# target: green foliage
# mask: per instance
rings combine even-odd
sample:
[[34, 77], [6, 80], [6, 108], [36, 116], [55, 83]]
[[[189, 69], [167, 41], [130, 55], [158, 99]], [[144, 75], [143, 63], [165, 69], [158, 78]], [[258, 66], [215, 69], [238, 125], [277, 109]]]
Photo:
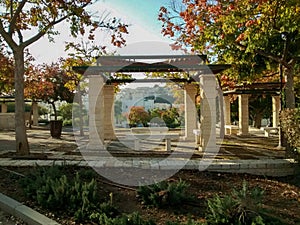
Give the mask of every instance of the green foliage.
[[281, 112], [280, 117], [280, 124], [283, 131], [290, 145], [295, 148], [295, 149], [300, 148], [300, 125], [299, 127], [300, 121], [300, 109], [298, 108], [294, 109], [285, 109]]
[[[299, 63], [300, 43], [300, 34], [299, 30], [300, 16], [300, 9], [299, 0], [290, 0], [286, 1], [278, 0], [248, 0], [230, 1], [226, 0], [210, 1], [177, 1], [167, 6], [162, 6], [159, 13], [159, 19], [162, 23], [162, 32], [165, 36], [169, 36], [174, 42], [173, 48], [177, 50], [181, 49], [190, 50], [195, 54], [207, 54], [211, 61], [218, 61], [218, 63], [232, 64], [231, 68], [222, 73], [239, 83], [248, 82], [252, 82], [267, 75], [278, 71], [278, 65], [281, 64], [284, 69], [284, 76], [286, 76], [286, 83], [285, 87], [287, 108], [295, 108], [295, 99], [293, 85], [293, 78], [298, 76], [295, 70], [295, 66]], [[269, 76], [268, 81], [275, 81], [274, 76]]]
[[81, 168], [78, 172], [80, 176], [81, 177], [86, 180], [90, 180], [95, 179], [98, 174], [97, 173], [95, 170], [88, 168], [90, 169], [85, 168]]
[[208, 200], [208, 211], [206, 217], [209, 224], [221, 224], [244, 225], [253, 225], [276, 224], [280, 224], [277, 220], [266, 215], [261, 206], [262, 199], [264, 192], [260, 188], [254, 188], [249, 190], [246, 182], [244, 180], [243, 185], [241, 190], [234, 190], [228, 195], [221, 197], [217, 195], [212, 198]]
[[49, 109], [43, 106], [39, 105], [38, 106], [38, 111], [39, 115], [44, 115], [48, 113], [49, 113]]
[[147, 205], [151, 205], [156, 207], [171, 206], [177, 206], [181, 204], [185, 201], [190, 199], [192, 197], [188, 195], [187, 190], [189, 186], [185, 181], [180, 180], [177, 182], [170, 182], [164, 181], [150, 185], [146, 186], [140, 186], [137, 191], [137, 193], [140, 199], [143, 203]]
[[[62, 104], [58, 109], [58, 115], [62, 117], [63, 119], [63, 126], [71, 126], [73, 125], [78, 126], [80, 123], [80, 114], [82, 115], [86, 115], [87, 113], [85, 109], [82, 109], [82, 111], [80, 111], [80, 108], [78, 104], [76, 103], [64, 103], [66, 104]], [[86, 116], [81, 116], [82, 119], [84, 124], [87, 124], [87, 120]]]
[[[9, 102], [5, 104], [7, 104], [7, 112], [10, 113], [15, 112], [15, 103], [13, 102]], [[31, 105], [29, 104], [25, 104], [25, 112], [30, 112], [31, 110]]]
[[[80, 113], [79, 109], [79, 105], [76, 103], [64, 103], [66, 104], [62, 104], [58, 109], [60, 117], [61, 115], [64, 121], [65, 120], [71, 120], [74, 113], [74, 117], [76, 117], [76, 118], [80, 116], [79, 113]], [[82, 109], [82, 114], [86, 114], [86, 110], [84, 109]]]
[[166, 225], [205, 225], [205, 223], [199, 222], [189, 219], [188, 221], [183, 223], [182, 222], [174, 221], [176, 222], [172, 221], [168, 221], [167, 220]]
[[71, 103], [64, 103], [66, 104], [62, 104], [58, 109], [60, 117], [61, 116], [62, 116], [63, 120], [71, 120], [72, 118], [72, 112], [73, 104]]
[[94, 179], [88, 182], [83, 182], [78, 172], [74, 178], [69, 178], [65, 175], [62, 175], [64, 167], [54, 166], [47, 168], [39, 168], [20, 181], [21, 185], [23, 188], [26, 195], [34, 199], [42, 206], [49, 209], [61, 212], [64, 211], [73, 216], [77, 221], [82, 221], [89, 217], [92, 211], [96, 209], [99, 203], [99, 199], [96, 194], [97, 187]]
[[177, 108], [171, 107], [173, 108], [165, 109], [161, 109], [155, 108], [151, 110], [149, 112], [151, 120], [155, 118], [158, 118], [164, 121], [165, 125], [170, 128], [173, 128], [177, 127], [181, 125], [181, 119]]
[[73, 122], [72, 124], [72, 119], [65, 119], [67, 120], [63, 120], [63, 126], [72, 126]]
[[68, 207], [69, 212], [74, 213], [75, 217], [79, 219], [85, 218], [86, 213], [89, 213], [90, 209], [94, 207], [97, 202], [96, 193], [96, 183], [94, 179], [88, 183], [83, 183], [77, 173], [74, 180], [69, 180], [64, 174], [59, 178], [53, 179], [47, 178], [46, 182], [36, 193], [37, 198], [37, 202], [42, 206], [54, 210], [64, 210]]
[[143, 220], [139, 214], [140, 213], [135, 212], [134, 213], [127, 215], [124, 214], [118, 217], [113, 218], [108, 216], [104, 213], [96, 213], [92, 214], [90, 218], [98, 224], [105, 225], [156, 225], [154, 224], [156, 223], [151, 220]]
[[62, 176], [61, 175], [63, 167], [61, 166], [54, 165], [50, 167], [39, 167], [39, 166], [33, 169], [27, 176], [20, 180], [20, 184], [23, 189], [23, 190], [26, 195], [27, 196], [31, 198], [36, 199], [36, 193], [41, 187], [45, 185], [48, 178], [53, 180], [58, 178]]

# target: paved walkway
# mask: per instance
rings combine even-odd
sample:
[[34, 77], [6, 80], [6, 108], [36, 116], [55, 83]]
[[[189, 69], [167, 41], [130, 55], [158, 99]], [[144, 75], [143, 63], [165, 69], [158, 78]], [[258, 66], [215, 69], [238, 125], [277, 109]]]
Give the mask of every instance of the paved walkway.
[[172, 169], [176, 168], [218, 171], [230, 172], [251, 173], [265, 175], [285, 176], [293, 173], [294, 160], [289, 159], [285, 159], [283, 150], [277, 149], [278, 137], [274, 136], [268, 138], [263, 136], [263, 131], [256, 129], [251, 129], [251, 136], [245, 137], [231, 136], [224, 139], [220, 148], [215, 152], [199, 152], [194, 142], [172, 142], [173, 153], [167, 153], [164, 149], [163, 143], [152, 141], [144, 141], [141, 146], [142, 151], [135, 151], [129, 145], [133, 143], [122, 141], [121, 135], [118, 141], [114, 141], [108, 144], [107, 151], [87, 151], [84, 147], [87, 142], [87, 137], [82, 137], [80, 142], [75, 142], [74, 136], [71, 129], [65, 129], [60, 140], [51, 138], [49, 130], [38, 128], [27, 131], [32, 155], [25, 158], [16, 157], [14, 148], [14, 132], [0, 132], [0, 166], [32, 166], [37, 164], [42, 165], [51, 165], [54, 163], [61, 163], [76, 164], [80, 166], [107, 167], [128, 167], [148, 169]]
[[[277, 149], [278, 141], [278, 136], [264, 137], [263, 132], [257, 129], [251, 129], [251, 136], [247, 137], [230, 136], [226, 136], [218, 152], [217, 159], [265, 159], [284, 158], [284, 150]], [[63, 132], [61, 139], [55, 139], [51, 138], [49, 130], [46, 128], [38, 128], [27, 130], [28, 137], [31, 155], [45, 153], [51, 158], [61, 157], [66, 158], [78, 158], [79, 148], [84, 146], [87, 142], [87, 137], [83, 137], [80, 142], [76, 142], [72, 130], [67, 128]], [[122, 137], [122, 133], [117, 134], [120, 140], [119, 142], [111, 142], [108, 146], [109, 151], [113, 153], [119, 154], [119, 156], [133, 154], [131, 155], [141, 154], [139, 155], [151, 154], [155, 155], [164, 153], [164, 149], [162, 144], [154, 141], [148, 141], [142, 142], [142, 151], [138, 152], [134, 151], [130, 147], [130, 142], [123, 141]], [[13, 131], [0, 131], [0, 158], [8, 157], [10, 153], [15, 153], [15, 135]], [[193, 142], [173, 142], [172, 150], [176, 149], [176, 152], [193, 152], [194, 157], [200, 157], [204, 154], [196, 150], [197, 145]]]

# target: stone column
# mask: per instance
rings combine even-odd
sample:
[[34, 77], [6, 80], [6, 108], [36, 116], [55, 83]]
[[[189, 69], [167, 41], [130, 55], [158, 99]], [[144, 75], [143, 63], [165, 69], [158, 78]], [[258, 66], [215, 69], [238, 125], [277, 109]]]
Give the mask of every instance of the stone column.
[[32, 109], [32, 114], [33, 112], [32, 117], [32, 125], [34, 126], [38, 126], [38, 116], [39, 118], [38, 109], [38, 103], [36, 102], [32, 102], [32, 107], [31, 105]]
[[272, 119], [273, 127], [278, 127], [279, 125], [279, 113], [281, 109], [280, 98], [280, 96], [272, 96], [272, 117], [273, 117]]
[[7, 113], [7, 107], [6, 103], [1, 103], [1, 113]]
[[231, 125], [231, 109], [230, 96], [226, 96], [222, 97], [224, 98], [224, 114], [225, 118], [224, 119], [225, 121], [225, 125]]
[[104, 139], [107, 140], [112, 140], [116, 139], [116, 137], [114, 131], [114, 85], [104, 85], [103, 89], [104, 101]]
[[239, 112], [239, 131], [238, 135], [245, 136], [249, 135], [249, 103], [248, 98], [249, 100], [249, 95], [245, 94], [240, 94], [239, 96], [238, 94]]
[[208, 75], [200, 75], [200, 84], [201, 106], [201, 116], [200, 120], [201, 134], [201, 142], [202, 150], [209, 152], [216, 152], [216, 98], [217, 94], [216, 85], [216, 79], [214, 75]]
[[90, 76], [89, 79], [89, 94], [88, 92], [89, 98], [89, 143], [87, 147], [89, 149], [100, 150], [105, 148], [104, 141], [104, 107], [103, 88], [104, 82], [102, 77], [100, 76]]
[[195, 84], [187, 84], [184, 86], [185, 90], [184, 94], [185, 100], [185, 135], [184, 140], [189, 141], [194, 141], [195, 139], [193, 131], [195, 129], [197, 129], [197, 111], [195, 103], [195, 99], [197, 92], [197, 85]]

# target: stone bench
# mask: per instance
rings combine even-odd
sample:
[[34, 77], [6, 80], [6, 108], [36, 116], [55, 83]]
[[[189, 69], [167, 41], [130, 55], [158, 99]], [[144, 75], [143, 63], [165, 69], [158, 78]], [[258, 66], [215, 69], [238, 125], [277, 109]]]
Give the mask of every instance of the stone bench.
[[236, 125], [225, 125], [225, 133], [226, 135], [230, 135], [234, 134], [237, 135], [239, 131], [239, 127]]
[[263, 127], [260, 129], [264, 131], [265, 138], [266, 137], [270, 137], [271, 132], [273, 134], [278, 134], [279, 129], [276, 127]]
[[134, 150], [140, 150], [140, 141], [143, 140], [165, 140], [165, 150], [168, 152], [172, 151], [171, 150], [171, 140], [178, 140], [179, 138], [179, 134], [177, 133], [166, 133], [150, 134], [152, 133], [144, 134], [138, 133], [136, 134], [127, 134], [125, 137], [126, 140], [134, 140]]
[[131, 127], [131, 132], [134, 133], [164, 133], [168, 132], [169, 128], [167, 127], [133, 127], [132, 129]]

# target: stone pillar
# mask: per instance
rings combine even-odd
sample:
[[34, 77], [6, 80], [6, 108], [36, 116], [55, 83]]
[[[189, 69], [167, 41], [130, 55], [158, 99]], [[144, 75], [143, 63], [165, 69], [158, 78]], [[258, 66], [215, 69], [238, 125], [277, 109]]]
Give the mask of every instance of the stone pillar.
[[104, 101], [104, 140], [111, 140], [116, 139], [116, 137], [114, 131], [114, 86], [112, 85], [104, 85], [103, 89]]
[[231, 125], [231, 109], [230, 96], [224, 96], [224, 113], [225, 119], [224, 117], [225, 122], [225, 125]]
[[195, 103], [195, 99], [197, 92], [197, 85], [195, 84], [187, 84], [184, 86], [185, 90], [184, 94], [185, 100], [185, 135], [184, 140], [189, 141], [194, 141], [195, 137], [194, 136], [193, 130], [196, 129], [197, 129], [197, 111]]
[[33, 112], [32, 117], [32, 125], [34, 126], [38, 126], [38, 120], [39, 116], [38, 109], [38, 103], [36, 102], [32, 102], [32, 107], [31, 105], [32, 109], [32, 114]]
[[1, 113], [7, 113], [7, 107], [6, 103], [1, 103]]
[[279, 125], [279, 113], [281, 109], [280, 98], [280, 96], [272, 96], [272, 117], [273, 117], [272, 119], [273, 127], [278, 127]]
[[100, 150], [105, 148], [104, 139], [104, 107], [103, 88], [104, 82], [102, 77], [100, 76], [90, 76], [89, 79], [89, 94], [88, 92], [89, 98], [89, 143], [87, 147], [89, 149]]
[[238, 94], [239, 112], [239, 131], [238, 135], [244, 136], [249, 135], [249, 103], [248, 98], [249, 100], [249, 95], [245, 94], [240, 94], [239, 96]]
[[216, 98], [217, 94], [216, 85], [216, 79], [214, 75], [200, 75], [200, 84], [201, 106], [201, 116], [200, 120], [201, 134], [201, 142], [202, 150], [204, 150], [208, 152], [215, 152], [217, 148], [216, 147]]

